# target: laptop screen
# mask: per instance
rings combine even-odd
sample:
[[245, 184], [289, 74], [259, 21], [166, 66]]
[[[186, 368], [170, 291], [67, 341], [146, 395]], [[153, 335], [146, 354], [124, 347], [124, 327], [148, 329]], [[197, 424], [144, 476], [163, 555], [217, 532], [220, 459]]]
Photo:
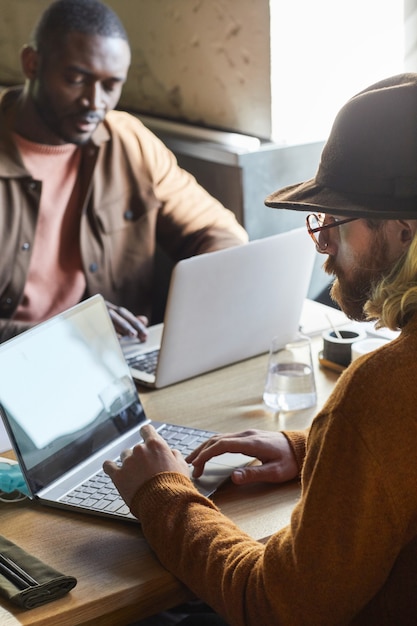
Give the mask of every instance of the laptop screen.
[[20, 335], [0, 346], [0, 404], [7, 417], [10, 438], [14, 442], [19, 459], [30, 471], [36, 490], [45, 487], [58, 477], [110, 443], [120, 435], [141, 424], [146, 418], [105, 306], [101, 296], [94, 297]]

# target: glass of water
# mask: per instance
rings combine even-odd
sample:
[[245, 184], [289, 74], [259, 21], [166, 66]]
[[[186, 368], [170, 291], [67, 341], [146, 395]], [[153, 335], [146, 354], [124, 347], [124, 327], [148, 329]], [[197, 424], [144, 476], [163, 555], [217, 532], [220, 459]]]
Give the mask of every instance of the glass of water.
[[317, 400], [316, 390], [311, 350], [311, 343], [309, 337], [299, 334], [293, 340], [284, 345], [276, 339], [272, 340], [269, 356], [267, 374], [263, 397], [265, 405], [276, 412], [301, 410], [315, 405]]

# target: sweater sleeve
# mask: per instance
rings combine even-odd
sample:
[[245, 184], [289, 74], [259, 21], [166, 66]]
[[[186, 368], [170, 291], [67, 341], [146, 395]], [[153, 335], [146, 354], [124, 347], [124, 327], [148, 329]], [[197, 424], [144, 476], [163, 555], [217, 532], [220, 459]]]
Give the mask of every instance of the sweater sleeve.
[[306, 453], [307, 439], [308, 439], [309, 429], [304, 430], [294, 431], [283, 431], [284, 436], [286, 437], [291, 447], [295, 457], [299, 470], [300, 475], [302, 469]]
[[[143, 485], [130, 506], [142, 524], [143, 532], [162, 564], [219, 613], [232, 626], [286, 625], [297, 626], [331, 626], [351, 623], [384, 585], [396, 558], [410, 536], [406, 537], [415, 521], [414, 495], [411, 504], [409, 494], [415, 491], [416, 472], [404, 467], [400, 477], [392, 474], [399, 460], [397, 445], [392, 448], [395, 430], [390, 416], [388, 433], [382, 438], [372, 432], [382, 415], [376, 414], [370, 429], [360, 413], [367, 387], [359, 388], [357, 379], [351, 384], [359, 389], [356, 404], [352, 404], [352, 387], [348, 382], [316, 418], [310, 430], [307, 453], [302, 471], [302, 496], [293, 513], [290, 525], [278, 531], [263, 545], [244, 533], [209, 500], [201, 496], [185, 476], [169, 473], [159, 474]], [[403, 458], [411, 458], [415, 437], [408, 437]]]

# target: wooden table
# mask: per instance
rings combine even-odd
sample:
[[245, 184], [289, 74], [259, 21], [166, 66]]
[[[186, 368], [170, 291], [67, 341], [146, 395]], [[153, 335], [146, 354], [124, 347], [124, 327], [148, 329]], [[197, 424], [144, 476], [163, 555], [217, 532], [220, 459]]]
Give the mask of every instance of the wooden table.
[[[29, 611], [22, 610], [0, 598], [0, 625], [75, 626], [81, 624], [121, 626], [182, 603], [191, 597], [187, 589], [163, 568], [150, 551], [138, 525], [112, 521], [92, 516], [59, 511], [26, 501], [13, 504], [0, 503], [1, 534], [63, 573], [75, 576], [79, 582], [74, 590], [62, 599]], [[285, 415], [277, 416], [267, 410], [261, 401], [266, 371], [267, 355], [261, 356], [158, 391], [139, 390], [148, 418], [226, 432], [251, 428], [274, 430], [303, 428], [309, 425], [313, 416], [326, 399], [337, 380], [337, 374], [319, 368], [317, 356], [322, 340], [318, 338], [313, 341], [318, 397], [317, 407]], [[288, 523], [291, 512], [299, 497], [299, 485], [295, 482], [283, 485], [255, 485], [238, 487], [229, 482], [222, 486], [213, 498], [222, 511], [255, 539], [263, 540]]]

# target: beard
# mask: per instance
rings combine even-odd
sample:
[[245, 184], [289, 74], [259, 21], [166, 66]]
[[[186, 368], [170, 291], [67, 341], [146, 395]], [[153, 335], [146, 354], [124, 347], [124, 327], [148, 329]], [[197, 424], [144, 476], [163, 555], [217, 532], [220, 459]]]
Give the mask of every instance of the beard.
[[390, 267], [385, 237], [383, 230], [377, 230], [369, 250], [357, 257], [355, 267], [351, 269], [348, 277], [344, 270], [338, 266], [334, 258], [329, 256], [323, 266], [325, 272], [336, 277], [330, 291], [330, 296], [350, 319], [360, 321], [365, 321], [364, 305], [370, 298], [374, 288], [381, 280]]

